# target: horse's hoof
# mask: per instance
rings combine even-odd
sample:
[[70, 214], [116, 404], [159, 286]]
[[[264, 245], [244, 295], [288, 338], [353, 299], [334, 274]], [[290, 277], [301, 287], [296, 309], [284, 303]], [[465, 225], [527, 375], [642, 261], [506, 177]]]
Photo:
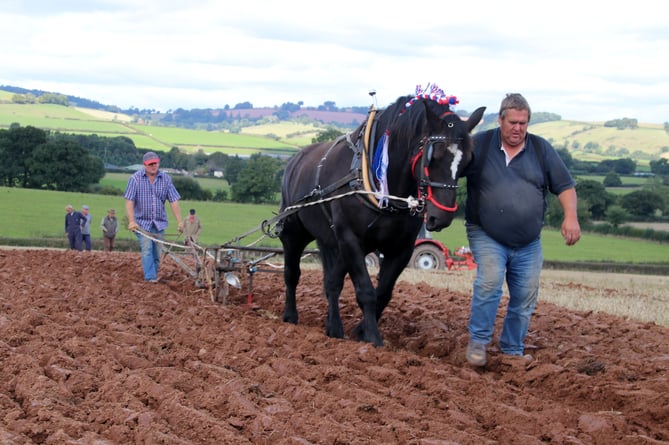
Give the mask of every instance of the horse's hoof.
[[356, 325], [352, 331], [352, 337], [356, 339], [358, 341], [365, 341], [365, 338], [364, 331], [361, 326], [362, 325]]
[[343, 339], [345, 336], [343, 330], [339, 330], [335, 329], [334, 330], [326, 329], [326, 335], [331, 338]]
[[371, 343], [376, 347], [383, 347], [384, 345], [384, 343], [381, 337], [371, 337], [373, 338], [366, 340], [370, 343]]
[[297, 324], [298, 322], [298, 317], [290, 314], [284, 314], [282, 319], [283, 321], [288, 323]]
[[355, 338], [359, 341], [363, 342], [372, 343], [376, 347], [383, 347], [383, 339], [379, 336], [370, 336], [366, 335], [366, 332], [361, 325], [357, 325], [353, 330], [352, 334], [354, 338]]
[[384, 345], [383, 340], [380, 338], [364, 338], [360, 340], [369, 343], [370, 343], [375, 347], [383, 347]]

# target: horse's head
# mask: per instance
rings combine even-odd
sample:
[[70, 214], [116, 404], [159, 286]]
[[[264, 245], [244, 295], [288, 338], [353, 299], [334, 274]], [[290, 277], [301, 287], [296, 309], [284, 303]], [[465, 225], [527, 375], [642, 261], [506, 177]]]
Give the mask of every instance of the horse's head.
[[414, 177], [418, 183], [419, 195], [425, 202], [425, 218], [426, 228], [431, 231], [438, 231], [450, 225], [457, 209], [456, 192], [460, 175], [472, 159], [473, 146], [470, 134], [482, 117], [486, 107], [477, 108], [467, 120], [463, 120], [449, 109], [448, 105], [443, 105], [429, 99], [421, 101], [425, 108], [425, 118], [418, 149], [413, 155], [412, 170]]

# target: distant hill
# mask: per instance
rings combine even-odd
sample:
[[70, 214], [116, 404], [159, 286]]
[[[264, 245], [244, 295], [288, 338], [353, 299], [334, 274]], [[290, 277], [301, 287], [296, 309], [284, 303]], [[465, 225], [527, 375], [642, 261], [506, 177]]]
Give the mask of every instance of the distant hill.
[[14, 86], [0, 85], [0, 90], [5, 91], [12, 94], [31, 95], [35, 97], [39, 97], [45, 94], [60, 94], [68, 99], [69, 105], [79, 107], [112, 112], [117, 112], [122, 111], [118, 106], [105, 105], [93, 100], [78, 97], [69, 95], [63, 95], [60, 93], [56, 93], [33, 89], [32, 90]]
[[[14, 122], [62, 132], [97, 134], [104, 136], [126, 136], [132, 138], [137, 147], [167, 151], [172, 147], [178, 147], [190, 152], [200, 149], [210, 152], [221, 151], [228, 153], [253, 150], [294, 150], [309, 143], [323, 125], [335, 125], [345, 132], [356, 127], [367, 118], [366, 107], [357, 107], [345, 110], [328, 110], [306, 109], [295, 106], [279, 108], [261, 108], [176, 110], [170, 114], [153, 114], [144, 115], [123, 112], [87, 99], [72, 98], [78, 107], [66, 107], [45, 104], [19, 105], [12, 103], [13, 94], [37, 94], [45, 92], [0, 86], [0, 128], [7, 127]], [[562, 120], [560, 116], [549, 113], [534, 113], [530, 132], [543, 136], [557, 148], [566, 148], [575, 159], [598, 162], [605, 159], [632, 158], [640, 165], [647, 165], [649, 160], [669, 157], [669, 136], [662, 125], [640, 123], [634, 128], [619, 129], [602, 122], [586, 122]], [[496, 113], [485, 114], [480, 130], [496, 126]], [[98, 104], [96, 107], [83, 107], [82, 103]], [[168, 132], [166, 127], [181, 127]], [[254, 139], [243, 140], [245, 134]]]
[[[138, 116], [156, 123], [162, 122], [181, 127], [190, 128], [197, 123], [204, 124], [219, 123], [225, 120], [238, 120], [243, 119], [256, 120], [274, 116], [292, 119], [298, 119], [303, 117], [326, 124], [334, 124], [347, 127], [358, 127], [367, 117], [366, 109], [359, 107], [340, 109], [301, 108], [294, 104], [289, 104], [285, 107], [263, 108], [252, 108], [242, 107], [230, 109], [199, 109], [187, 110], [180, 108], [170, 113], [157, 113], [153, 110], [128, 109], [124, 110], [114, 105], [106, 105], [93, 100], [73, 96], [33, 89], [31, 90], [14, 86], [1, 85], [0, 90], [11, 94], [5, 97], [4, 101], [10, 100], [14, 94], [23, 95], [29, 95], [36, 98], [49, 94], [55, 94], [65, 97], [70, 106], [103, 111], [113, 113], [121, 113], [131, 116]], [[165, 114], [170, 115], [168, 119]], [[360, 112], [361, 108], [365, 112]]]
[[564, 120], [538, 123], [530, 126], [530, 132], [540, 135], [550, 141], [557, 148], [566, 148], [575, 159], [598, 161], [606, 159], [619, 158], [631, 158], [641, 164], [647, 164], [649, 160], [658, 159], [662, 157], [669, 159], [669, 136], [663, 125], [639, 123], [637, 128], [618, 129], [614, 127], [606, 126], [604, 122], [584, 122]]
[[[335, 124], [350, 127], [357, 127], [366, 120], [368, 114], [359, 113], [348, 111], [325, 111], [310, 109], [301, 109], [296, 111], [288, 112], [289, 119], [298, 119], [304, 117], [327, 124]], [[276, 115], [278, 109], [272, 108], [253, 108], [251, 109], [241, 109], [225, 110], [228, 115], [236, 119], [256, 119]]]

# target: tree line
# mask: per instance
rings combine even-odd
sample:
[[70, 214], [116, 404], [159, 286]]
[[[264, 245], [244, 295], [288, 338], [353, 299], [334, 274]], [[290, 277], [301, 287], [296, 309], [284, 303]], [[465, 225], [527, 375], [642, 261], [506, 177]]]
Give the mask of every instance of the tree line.
[[[99, 184], [106, 171], [126, 171], [126, 167], [136, 165], [141, 166], [143, 154], [150, 150], [136, 148], [132, 139], [122, 136], [110, 138], [93, 135], [67, 134], [47, 131], [31, 126], [22, 127], [18, 124], [12, 124], [9, 129], [0, 129], [0, 186], [31, 188], [37, 189], [108, 194], [123, 194], [122, 190], [103, 188]], [[285, 160], [256, 153], [247, 159], [216, 152], [208, 155], [201, 151], [194, 154], [183, 153], [176, 146], [169, 151], [159, 153], [161, 160], [161, 168], [175, 171], [174, 179], [183, 199], [245, 202], [258, 203], [275, 202], [285, 164]], [[223, 176], [230, 186], [231, 196], [224, 190], [211, 191], [202, 188], [190, 175], [212, 175], [217, 171], [225, 172]]]

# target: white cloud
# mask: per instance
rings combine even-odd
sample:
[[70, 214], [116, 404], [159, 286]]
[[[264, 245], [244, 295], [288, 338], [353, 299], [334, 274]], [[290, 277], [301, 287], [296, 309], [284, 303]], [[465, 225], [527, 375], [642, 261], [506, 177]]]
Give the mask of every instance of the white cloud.
[[369, 105], [368, 90], [376, 89], [380, 106], [412, 92], [416, 84], [438, 83], [447, 93], [460, 97], [460, 108], [470, 111], [483, 104], [494, 112], [505, 92], [521, 92], [527, 97], [534, 111], [558, 112], [564, 119], [599, 120], [633, 116], [643, 122], [669, 122], [669, 69], [664, 62], [669, 54], [669, 19], [652, 2], [641, 0], [634, 3], [565, 1], [549, 5], [521, 0], [511, 3], [489, 1], [469, 2], [426, 1], [414, 4], [391, 5], [347, 0], [317, 7], [301, 2], [260, 0], [253, 2], [127, 0], [47, 1], [24, 2], [17, 0], [2, 2], [0, 37], [5, 44], [0, 47], [0, 84], [55, 91], [118, 106], [161, 109], [219, 107], [249, 101], [258, 107], [301, 101], [312, 107], [333, 100], [338, 106]]

